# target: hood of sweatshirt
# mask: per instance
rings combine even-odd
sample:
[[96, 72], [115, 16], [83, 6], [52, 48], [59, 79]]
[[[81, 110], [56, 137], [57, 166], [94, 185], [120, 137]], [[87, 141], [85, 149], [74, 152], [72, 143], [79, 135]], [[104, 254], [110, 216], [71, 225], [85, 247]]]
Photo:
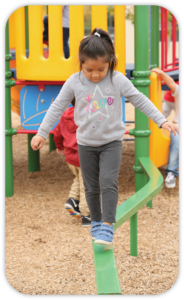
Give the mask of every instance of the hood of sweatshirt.
[[78, 128], [75, 123], [74, 120], [74, 107], [70, 107], [63, 113], [62, 117], [65, 124], [68, 130], [73, 133], [74, 132], [76, 132], [77, 128]]

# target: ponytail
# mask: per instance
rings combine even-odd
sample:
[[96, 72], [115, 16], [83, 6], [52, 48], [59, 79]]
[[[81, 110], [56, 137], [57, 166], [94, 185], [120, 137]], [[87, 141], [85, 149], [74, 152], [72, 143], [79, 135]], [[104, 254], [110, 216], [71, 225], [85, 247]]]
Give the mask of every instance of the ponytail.
[[110, 36], [108, 32], [105, 31], [100, 28], [99, 29], [95, 28], [88, 37], [84, 38], [80, 43], [79, 50], [80, 72], [82, 69], [82, 65], [85, 61], [85, 60], [89, 58], [92, 59], [96, 59], [99, 57], [104, 57], [105, 61], [109, 63], [109, 66], [111, 81], [112, 79], [113, 72], [117, 64], [117, 59], [115, 55], [115, 51], [113, 43]]

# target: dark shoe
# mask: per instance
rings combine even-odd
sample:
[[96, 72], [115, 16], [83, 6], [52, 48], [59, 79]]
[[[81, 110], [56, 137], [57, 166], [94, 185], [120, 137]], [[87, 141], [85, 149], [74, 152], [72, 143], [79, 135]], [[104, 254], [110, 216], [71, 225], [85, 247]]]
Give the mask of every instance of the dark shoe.
[[72, 199], [74, 198], [69, 198], [65, 204], [64, 206], [66, 210], [70, 213], [70, 215], [77, 218], [81, 218], [81, 213], [79, 209], [79, 201], [77, 200]]
[[87, 227], [91, 226], [91, 220], [90, 215], [86, 216], [82, 216], [82, 227]]

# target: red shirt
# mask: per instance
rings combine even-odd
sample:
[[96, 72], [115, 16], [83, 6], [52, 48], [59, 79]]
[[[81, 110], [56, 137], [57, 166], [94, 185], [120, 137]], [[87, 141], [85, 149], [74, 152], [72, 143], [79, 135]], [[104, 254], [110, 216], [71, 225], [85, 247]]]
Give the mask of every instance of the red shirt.
[[62, 115], [58, 124], [54, 129], [54, 141], [57, 148], [61, 150], [64, 150], [65, 160], [68, 163], [77, 167], [80, 167], [78, 153], [78, 146], [76, 138], [76, 132], [77, 128], [78, 128], [74, 122], [74, 107], [69, 107]]
[[[175, 102], [174, 97], [173, 98], [171, 90], [167, 90], [164, 95], [164, 100], [170, 102]], [[177, 82], [175, 83], [179, 85], [179, 82]]]

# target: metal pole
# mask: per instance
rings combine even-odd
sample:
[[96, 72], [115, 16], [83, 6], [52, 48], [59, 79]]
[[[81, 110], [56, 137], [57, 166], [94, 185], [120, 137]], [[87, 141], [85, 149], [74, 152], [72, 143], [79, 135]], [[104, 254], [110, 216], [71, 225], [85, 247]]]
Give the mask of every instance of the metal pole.
[[175, 67], [176, 61], [176, 20], [173, 14], [172, 17], [172, 39], [173, 55], [173, 67]]
[[[35, 134], [28, 134], [28, 171], [31, 172], [35, 172], [40, 170], [40, 152], [39, 150], [35, 151], [34, 152], [30, 145], [31, 141], [31, 140], [34, 135]], [[26, 37], [25, 35], [26, 50], [29, 50], [29, 32], [28, 15], [28, 6], [25, 6], [25, 31]]]
[[165, 8], [161, 7], [161, 68], [162, 70], [165, 69], [164, 62], [164, 53], [165, 55], [164, 47], [164, 43], [165, 45], [164, 40], [164, 9]]
[[56, 146], [54, 140], [54, 135], [53, 134], [49, 134], [49, 150], [50, 152], [56, 149]]
[[159, 7], [157, 6], [151, 6], [151, 42], [150, 40], [151, 46], [151, 62], [150, 69], [155, 67], [159, 67]]
[[9, 21], [7, 21], [5, 31], [5, 75], [6, 79], [5, 88], [5, 131], [10, 133], [5, 135], [5, 195], [6, 197], [10, 197], [14, 194], [13, 181], [13, 164], [12, 143], [12, 136], [11, 131], [12, 133], [11, 122], [11, 95], [10, 90], [12, 83], [11, 85], [11, 81], [10, 62], [11, 56], [9, 53]]
[[165, 67], [167, 70], [167, 48], [168, 50], [167, 35], [168, 26], [167, 19], [168, 11], [165, 9], [164, 8], [165, 14]]
[[[135, 70], [132, 75], [135, 77], [134, 84], [138, 89], [142, 93], [149, 97], [149, 90], [150, 80], [147, 78], [150, 76], [149, 65], [149, 6], [140, 5], [135, 7]], [[140, 166], [139, 159], [141, 157], [149, 157], [149, 134], [145, 136], [138, 135], [138, 132], [147, 130], [148, 134], [149, 132], [149, 122], [148, 118], [141, 112], [137, 109], [135, 109], [135, 164], [134, 168], [135, 174], [135, 190], [136, 192], [142, 188], [147, 182], [147, 179]], [[137, 213], [132, 217], [130, 219], [130, 252], [132, 256], [137, 256]]]

